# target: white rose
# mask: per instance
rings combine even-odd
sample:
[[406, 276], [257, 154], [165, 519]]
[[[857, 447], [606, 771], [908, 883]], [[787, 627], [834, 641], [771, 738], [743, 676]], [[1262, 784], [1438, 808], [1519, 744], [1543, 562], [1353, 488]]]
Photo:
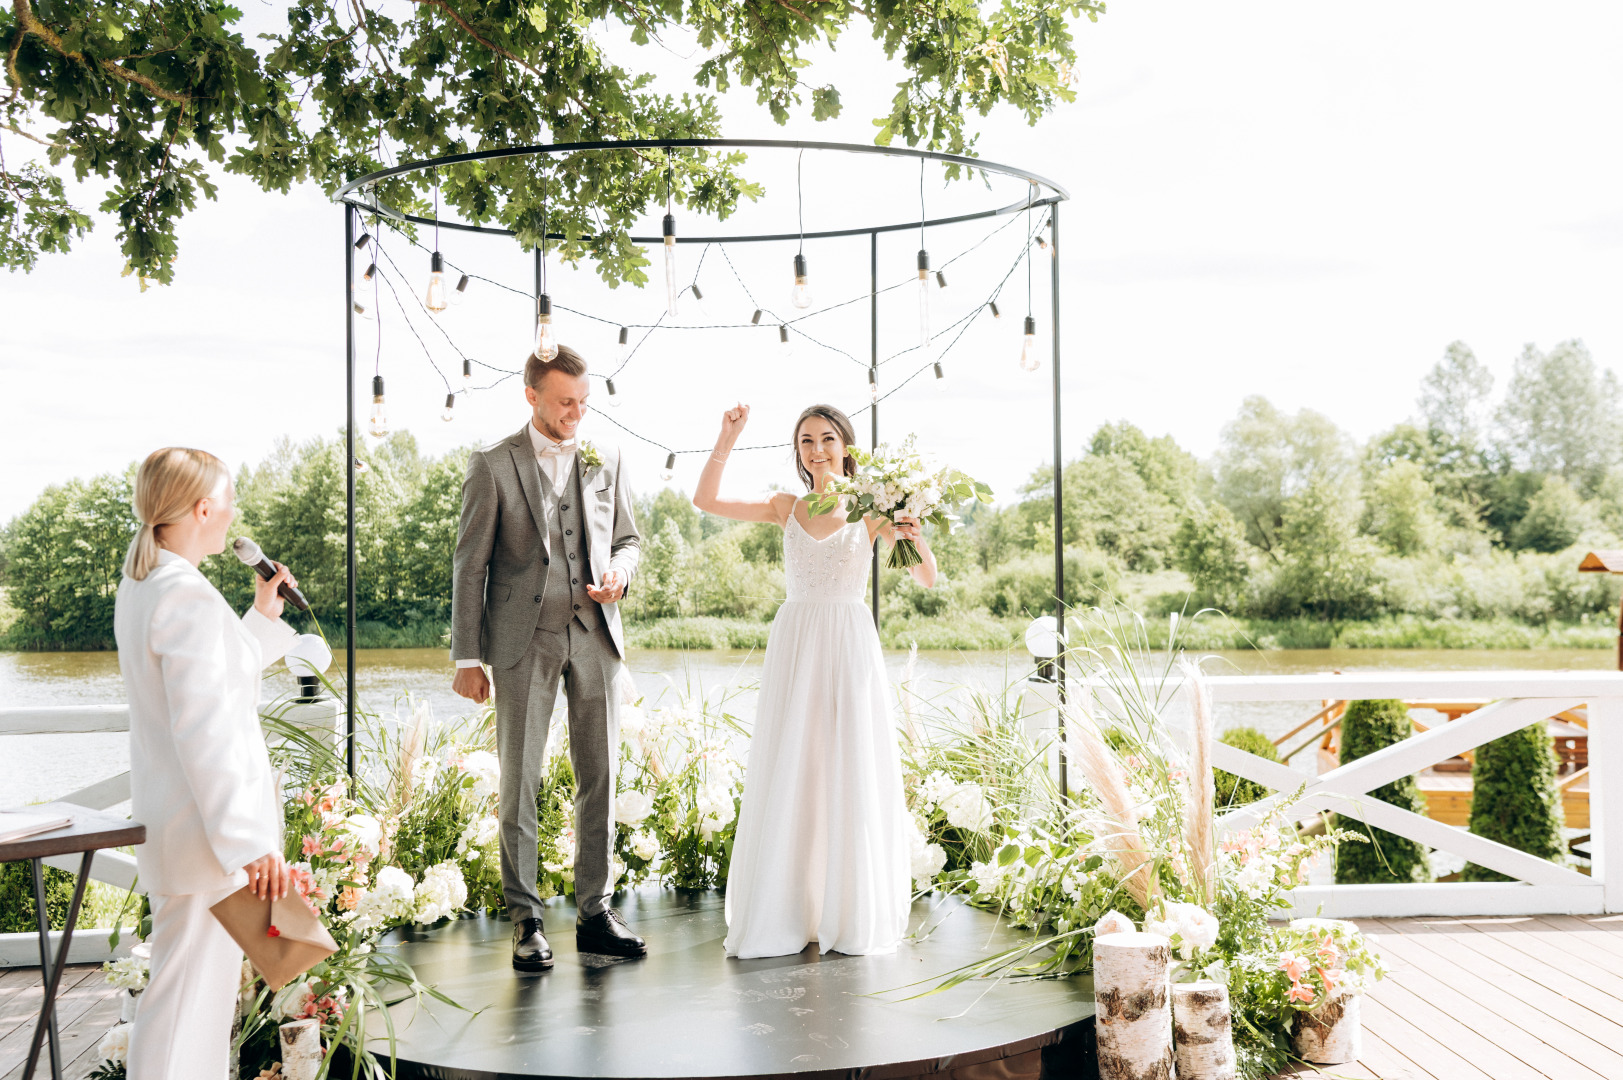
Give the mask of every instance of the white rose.
[[1197, 950], [1210, 948], [1216, 943], [1220, 927], [1219, 920], [1205, 909], [1190, 904], [1183, 913], [1183, 917], [1180, 923], [1180, 935], [1185, 945]]
[[107, 1031], [98, 1044], [98, 1053], [103, 1060], [118, 1065], [125, 1064], [127, 1057], [132, 1024], [120, 1023]]
[[1133, 932], [1135, 928], [1131, 919], [1118, 911], [1112, 910], [1106, 913], [1094, 924], [1093, 931], [1095, 938], [1108, 934]]
[[652, 794], [633, 789], [622, 792], [617, 796], [615, 804], [615, 819], [618, 823], [633, 826], [641, 824], [652, 812], [654, 800]]
[[499, 788], [500, 768], [498, 758], [492, 752], [480, 750], [465, 754], [457, 761], [457, 766], [462, 773], [474, 779], [473, 794], [481, 799], [495, 796]]

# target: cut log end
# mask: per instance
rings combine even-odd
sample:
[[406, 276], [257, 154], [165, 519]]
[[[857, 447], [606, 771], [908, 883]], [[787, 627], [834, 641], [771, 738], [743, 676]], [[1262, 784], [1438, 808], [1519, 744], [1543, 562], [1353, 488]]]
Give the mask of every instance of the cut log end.
[[1237, 1067], [1232, 1038], [1232, 1017], [1227, 985], [1214, 981], [1199, 981], [1172, 985], [1175, 1056], [1178, 1080], [1235, 1080]]
[[1094, 943], [1095, 971], [1096, 1023], [1100, 1080], [1171, 1080], [1174, 1074], [1168, 971], [1170, 955], [1168, 940], [1158, 935], [1136, 932], [1101, 935]]
[[1358, 995], [1340, 994], [1315, 1010], [1296, 1014], [1292, 1026], [1292, 1045], [1297, 1055], [1306, 1061], [1317, 1064], [1341, 1064], [1356, 1060], [1361, 1055], [1361, 999]]

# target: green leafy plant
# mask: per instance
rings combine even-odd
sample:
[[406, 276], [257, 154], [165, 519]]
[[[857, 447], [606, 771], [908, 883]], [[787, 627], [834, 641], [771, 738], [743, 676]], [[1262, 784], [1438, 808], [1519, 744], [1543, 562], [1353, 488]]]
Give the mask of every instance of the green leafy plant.
[[[1217, 768], [1214, 772], [1215, 806], [1220, 809], [1253, 803], [1267, 797], [1272, 791], [1263, 785]], [[1253, 727], [1235, 727], [1223, 731], [1218, 737], [1219, 742], [1273, 762], [1280, 762], [1279, 750], [1265, 734]]]
[[[1545, 723], [1536, 723], [1477, 747], [1472, 768], [1472, 804], [1469, 828], [1472, 833], [1557, 863], [1565, 862], [1564, 811], [1557, 782], [1556, 755]], [[1514, 879], [1473, 863], [1466, 863], [1460, 878], [1466, 881], [1505, 881]]]
[[[1376, 884], [1432, 881], [1427, 848], [1418, 842], [1367, 825], [1353, 815], [1335, 815], [1337, 826], [1369, 839], [1369, 843], [1339, 847], [1336, 857], [1336, 882], [1344, 884]], [[1413, 730], [1406, 706], [1400, 700], [1383, 699], [1350, 701], [1341, 723], [1340, 761], [1345, 764], [1408, 738]], [[1427, 804], [1415, 778], [1411, 775], [1374, 789], [1369, 796], [1422, 815]]]

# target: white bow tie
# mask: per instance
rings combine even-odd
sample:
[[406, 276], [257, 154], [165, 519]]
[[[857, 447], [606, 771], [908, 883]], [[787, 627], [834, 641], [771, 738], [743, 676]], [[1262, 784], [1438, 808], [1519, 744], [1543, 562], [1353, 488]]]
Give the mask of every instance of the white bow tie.
[[547, 444], [539, 452], [540, 456], [560, 456], [566, 452], [574, 450], [575, 446], [575, 440], [571, 439], [555, 444]]

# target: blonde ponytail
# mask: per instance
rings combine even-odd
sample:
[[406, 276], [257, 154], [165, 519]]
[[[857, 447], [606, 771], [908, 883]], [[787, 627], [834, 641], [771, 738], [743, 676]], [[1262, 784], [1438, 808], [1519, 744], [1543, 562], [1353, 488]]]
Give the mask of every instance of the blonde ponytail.
[[153, 452], [141, 465], [135, 480], [133, 510], [142, 524], [130, 544], [123, 567], [123, 575], [133, 580], [144, 580], [157, 564], [160, 548], [155, 534], [158, 527], [177, 523], [190, 515], [199, 500], [217, 495], [229, 480], [229, 472], [221, 460], [205, 451], [178, 447], [168, 447]]

